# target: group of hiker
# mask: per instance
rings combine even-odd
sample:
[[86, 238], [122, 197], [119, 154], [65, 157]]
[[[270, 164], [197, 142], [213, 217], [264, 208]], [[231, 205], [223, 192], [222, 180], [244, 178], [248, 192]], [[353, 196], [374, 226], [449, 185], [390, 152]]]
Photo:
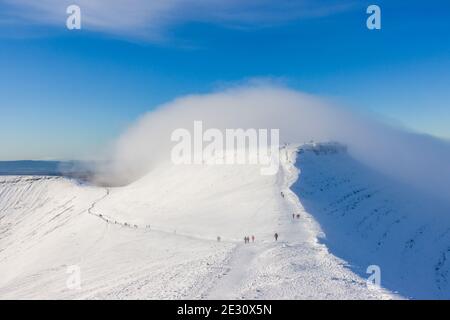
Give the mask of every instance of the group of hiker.
[[[255, 242], [255, 237], [253, 234], [250, 238], [250, 236], [245, 236], [244, 239], [244, 243], [247, 244], [251, 242]], [[278, 233], [275, 233], [274, 236], [275, 241], [277, 241], [279, 236], [278, 237]], [[217, 242], [220, 242], [222, 240], [220, 236], [217, 236]]]
[[[244, 237], [244, 243], [246, 244], [250, 243], [250, 239], [252, 243], [253, 242], [255, 241], [255, 237], [253, 234], [251, 237], [247, 236]], [[278, 233], [275, 233], [274, 236], [275, 241], [277, 241], [279, 236]], [[218, 241], [220, 241], [220, 237], [218, 237]]]
[[[249, 236], [245, 236], [244, 239], [244, 243], [250, 243], [250, 238]], [[251, 237], [252, 242], [256, 241], [255, 240], [255, 236], [253, 234]]]

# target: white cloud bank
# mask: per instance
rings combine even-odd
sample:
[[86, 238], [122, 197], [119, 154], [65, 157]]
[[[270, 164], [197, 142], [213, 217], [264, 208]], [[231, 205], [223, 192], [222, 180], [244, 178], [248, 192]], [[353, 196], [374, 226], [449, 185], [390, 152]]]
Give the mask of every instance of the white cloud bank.
[[36, 24], [51, 25], [65, 27], [65, 21], [67, 17], [66, 8], [73, 3], [80, 6], [82, 14], [82, 26], [86, 29], [118, 35], [124, 35], [142, 37], [152, 40], [160, 40], [169, 28], [175, 25], [190, 22], [204, 22], [232, 26], [241, 26], [252, 27], [290, 21], [307, 17], [326, 16], [348, 9], [351, 5], [348, 1], [328, 0], [171, 0], [41, 0], [0, 0], [6, 7], [3, 13], [4, 19]]
[[193, 129], [193, 121], [202, 120], [205, 128], [229, 128], [280, 129], [280, 142], [295, 143], [313, 141], [336, 141], [347, 145], [351, 154], [359, 160], [373, 168], [402, 181], [444, 197], [448, 196], [450, 189], [450, 143], [432, 137], [413, 133], [355, 114], [316, 97], [282, 87], [262, 84], [242, 86], [211, 94], [186, 96], [168, 103], [145, 115], [118, 140], [111, 156], [111, 166], [108, 170], [108, 180], [117, 183], [127, 183], [144, 175], [160, 161], [170, 161], [170, 151], [175, 143], [170, 140], [171, 134], [177, 128]]

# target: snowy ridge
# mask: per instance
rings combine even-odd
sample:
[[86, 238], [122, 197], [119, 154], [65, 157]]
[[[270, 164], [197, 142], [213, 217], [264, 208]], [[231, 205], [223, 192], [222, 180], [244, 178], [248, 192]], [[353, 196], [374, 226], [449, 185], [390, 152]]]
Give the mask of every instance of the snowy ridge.
[[[176, 299], [180, 298], [319, 299], [390, 299], [399, 297], [384, 290], [367, 288], [364, 276], [356, 274], [349, 269], [346, 262], [330, 254], [326, 246], [316, 241], [322, 230], [289, 187], [298, 179], [299, 170], [295, 166], [296, 146], [281, 149], [282, 167], [277, 176], [262, 176], [257, 165], [216, 166], [177, 166], [163, 163], [140, 180], [126, 187], [105, 189], [78, 184], [73, 180], [62, 178], [14, 177], [0, 178], [0, 272], [3, 276], [0, 280], [0, 298], [51, 298], [76, 299], [110, 298], [114, 299], [151, 298]], [[81, 267], [81, 289], [70, 289], [66, 287], [67, 269], [71, 264]], [[244, 244], [242, 239], [246, 236], [256, 235], [255, 243]], [[277, 243], [272, 237], [275, 231], [281, 236]]]

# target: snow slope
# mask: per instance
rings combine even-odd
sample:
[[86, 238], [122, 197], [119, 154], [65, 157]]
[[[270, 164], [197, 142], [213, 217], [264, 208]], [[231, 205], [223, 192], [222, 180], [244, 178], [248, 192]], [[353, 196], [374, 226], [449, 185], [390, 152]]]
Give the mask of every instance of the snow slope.
[[364, 274], [368, 265], [377, 265], [381, 268], [382, 286], [401, 293], [404, 297], [427, 299], [431, 298], [450, 299], [450, 204], [393, 180], [358, 163], [345, 151], [320, 145], [307, 145], [300, 149], [297, 165], [301, 170], [301, 175], [292, 188], [305, 208], [319, 223], [324, 233], [320, 239], [332, 252], [350, 263], [353, 271], [360, 275]]
[[[65, 178], [31, 177], [0, 177], [0, 298], [127, 299], [177, 298], [212, 299], [218, 298], [281, 299], [388, 299], [401, 297], [381, 288], [368, 288], [363, 274], [349, 268], [346, 261], [330, 253], [326, 245], [317, 242], [322, 230], [310, 213], [315, 213], [315, 196], [311, 194], [307, 200], [314, 210], [308, 213], [290, 187], [298, 178], [299, 170], [295, 167], [296, 147], [281, 149], [282, 166], [277, 176], [262, 176], [258, 165], [197, 165], [187, 166], [162, 163], [143, 178], [125, 187], [107, 189], [84, 185]], [[81, 267], [81, 289], [69, 289], [66, 284], [68, 278], [67, 267], [74, 265]], [[296, 189], [302, 200], [303, 191], [315, 185], [296, 185]], [[244, 244], [243, 238], [255, 234], [256, 243]], [[280, 235], [279, 241], [275, 242], [272, 235], [277, 231]], [[300, 219], [292, 219], [292, 213], [300, 215]]]

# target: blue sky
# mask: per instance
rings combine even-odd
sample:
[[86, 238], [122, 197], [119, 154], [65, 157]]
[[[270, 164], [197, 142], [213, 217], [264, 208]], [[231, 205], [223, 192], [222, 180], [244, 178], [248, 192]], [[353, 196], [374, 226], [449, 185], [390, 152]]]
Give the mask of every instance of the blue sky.
[[[450, 139], [450, 2], [441, 0], [419, 1], [277, 1], [263, 0], [261, 5], [254, 1], [214, 1], [212, 6], [201, 0], [155, 2], [135, 0], [132, 11], [119, 0], [112, 1], [112, 6], [107, 7], [104, 0], [78, 1], [82, 11], [82, 30], [70, 31], [65, 28], [65, 1], [45, 0], [40, 8], [29, 0], [16, 1], [0, 0], [0, 160], [21, 159], [74, 159], [83, 158], [114, 140], [130, 123], [159, 104], [185, 94], [206, 92], [251, 78], [271, 78], [299, 90], [331, 98], [344, 105], [380, 116], [414, 130]], [[366, 27], [366, 9], [369, 4], [378, 4], [382, 11], [382, 30], [369, 31]]]

